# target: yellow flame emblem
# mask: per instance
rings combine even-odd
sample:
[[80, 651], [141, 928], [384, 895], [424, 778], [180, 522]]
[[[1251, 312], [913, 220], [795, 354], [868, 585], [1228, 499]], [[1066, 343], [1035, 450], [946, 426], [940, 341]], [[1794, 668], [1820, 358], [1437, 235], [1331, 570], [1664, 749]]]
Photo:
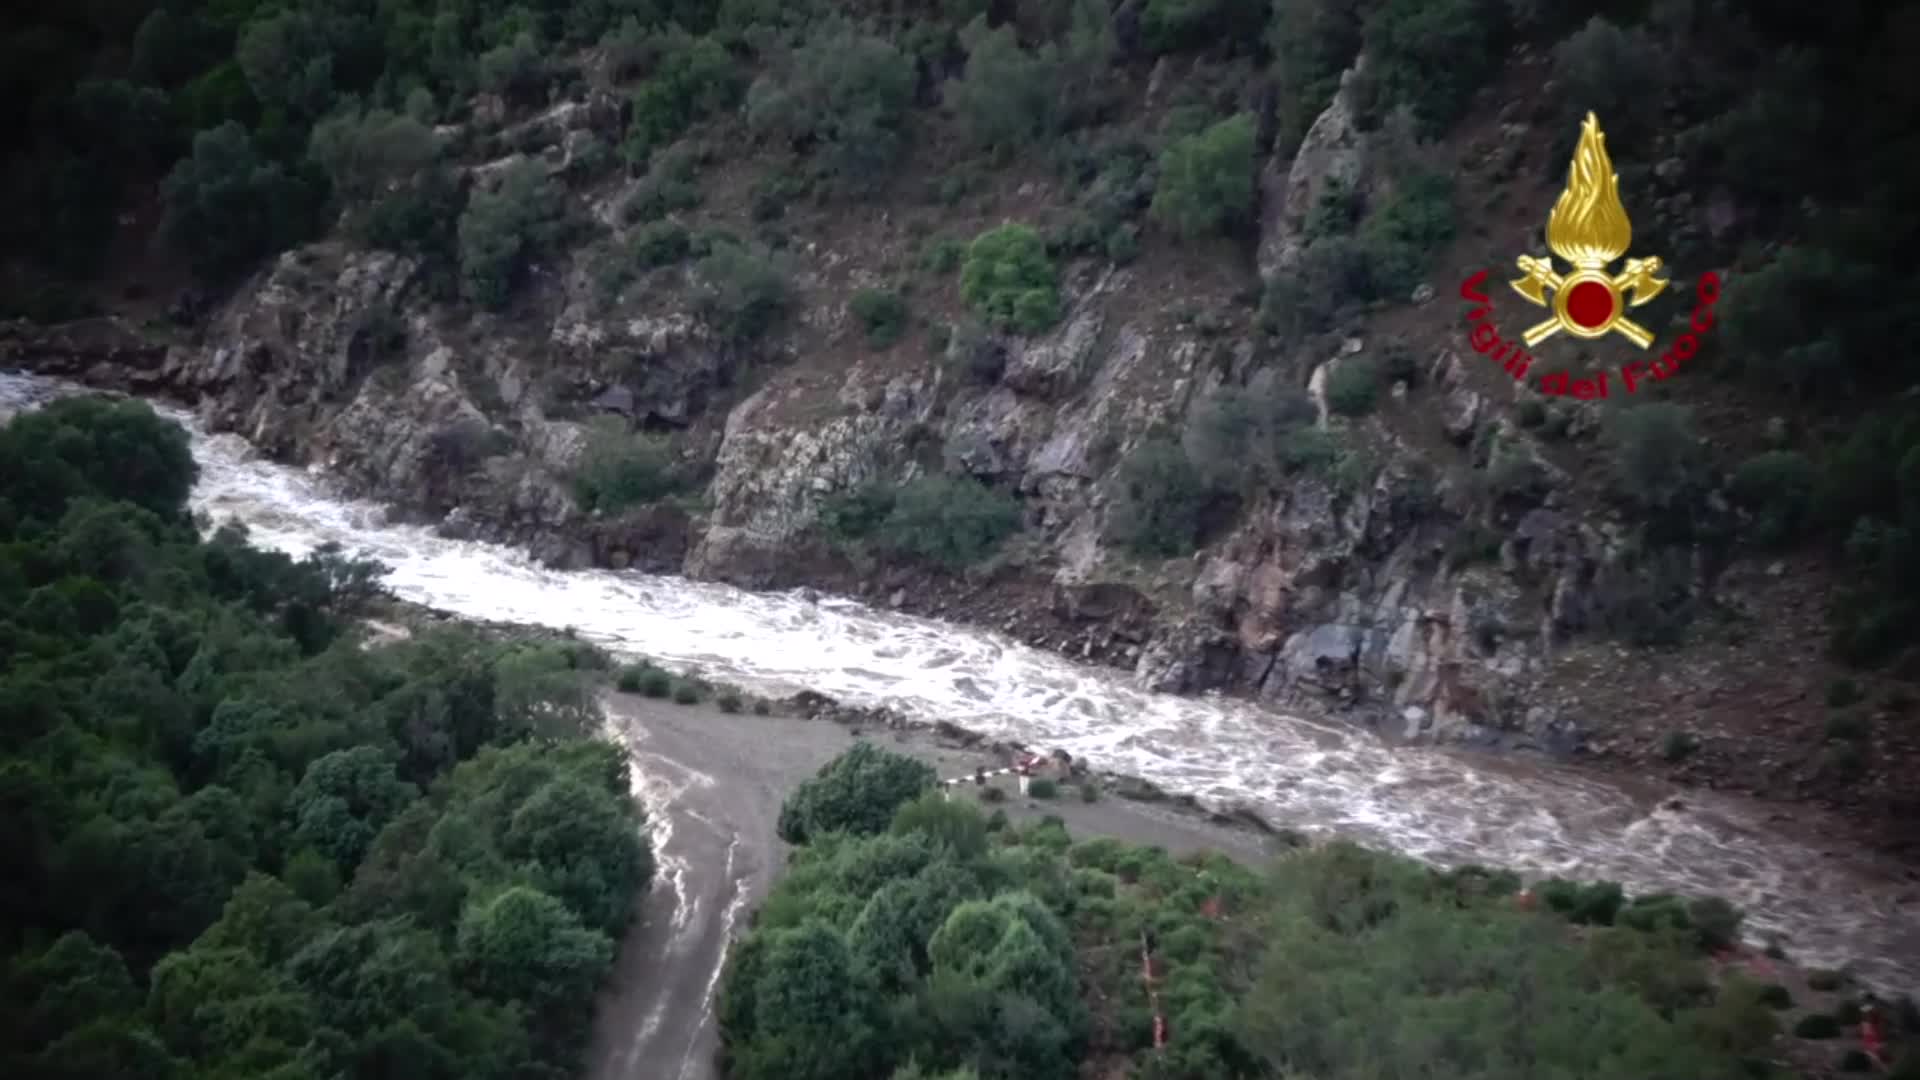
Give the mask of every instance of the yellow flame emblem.
[[[1551, 251], [1575, 269], [1564, 277], [1554, 270], [1551, 260], [1522, 255], [1516, 264], [1525, 276], [1510, 283], [1515, 291], [1537, 305], [1552, 307], [1553, 317], [1525, 331], [1523, 338], [1529, 347], [1560, 331], [1589, 340], [1617, 331], [1644, 349], [1651, 345], [1655, 335], [1625, 316], [1624, 294], [1631, 294], [1630, 306], [1637, 307], [1656, 297], [1668, 282], [1653, 276], [1663, 265], [1658, 257], [1628, 259], [1620, 275], [1609, 275], [1605, 268], [1629, 249], [1633, 230], [1618, 192], [1618, 178], [1609, 159], [1595, 113], [1587, 113], [1569, 171], [1568, 183], [1550, 213], [1546, 238]], [[1550, 302], [1545, 294], [1548, 289], [1554, 294]]]

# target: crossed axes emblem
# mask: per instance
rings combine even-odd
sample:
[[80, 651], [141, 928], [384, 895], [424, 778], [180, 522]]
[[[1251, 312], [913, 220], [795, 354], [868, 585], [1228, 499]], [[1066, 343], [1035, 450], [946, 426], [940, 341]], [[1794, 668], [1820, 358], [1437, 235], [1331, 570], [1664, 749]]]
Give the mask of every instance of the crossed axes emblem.
[[[1619, 275], [1608, 276], [1601, 267], [1581, 266], [1565, 278], [1553, 270], [1551, 261], [1524, 255], [1518, 258], [1517, 266], [1526, 276], [1510, 283], [1514, 290], [1538, 306], [1552, 306], [1556, 315], [1524, 331], [1524, 342], [1529, 348], [1563, 329], [1584, 338], [1594, 338], [1616, 330], [1644, 349], [1654, 341], [1654, 334], [1625, 316], [1621, 302], [1624, 294], [1630, 294], [1630, 306], [1638, 307], [1655, 298], [1669, 282], [1653, 276], [1663, 265], [1659, 257], [1630, 258]], [[1611, 308], [1605, 321], [1583, 325], [1567, 314], [1567, 304], [1573, 290], [1589, 286], [1605, 288]], [[1556, 294], [1551, 302], [1545, 294], [1548, 289]]]

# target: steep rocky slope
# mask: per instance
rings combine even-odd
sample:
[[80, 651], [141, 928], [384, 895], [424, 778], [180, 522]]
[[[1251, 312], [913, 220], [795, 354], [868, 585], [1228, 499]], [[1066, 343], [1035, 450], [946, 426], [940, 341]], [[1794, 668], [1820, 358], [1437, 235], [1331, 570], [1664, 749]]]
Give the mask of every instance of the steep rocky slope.
[[[107, 322], [10, 331], [8, 362], [195, 401], [212, 426], [241, 433], [277, 458], [329, 467], [352, 488], [456, 534], [527, 545], [553, 564], [626, 566], [765, 587], [812, 586], [860, 594], [905, 609], [984, 623], [1091, 661], [1127, 666], [1158, 689], [1246, 693], [1291, 709], [1341, 710], [1396, 737], [1532, 749], [1639, 766], [1770, 796], [1838, 801], [1883, 824], [1912, 816], [1915, 797], [1899, 781], [1917, 758], [1899, 695], [1868, 687], [1872, 758], [1842, 770], [1823, 754], [1833, 671], [1822, 658], [1818, 632], [1827, 571], [1814, 559], [1742, 561], [1702, 544], [1679, 570], [1649, 568], [1594, 479], [1603, 402], [1555, 402], [1546, 439], [1537, 397], [1466, 348], [1458, 282], [1482, 268], [1498, 290], [1513, 255], [1532, 250], [1564, 172], [1566, 133], [1545, 126], [1543, 58], [1520, 55], [1478, 101], [1474, 120], [1425, 155], [1454, 177], [1463, 228], [1412, 295], [1275, 351], [1259, 326], [1260, 280], [1293, 273], [1315, 209], [1331, 189], [1365, 193], [1391, 183], [1391, 135], [1356, 126], [1350, 75], [1295, 149], [1263, 163], [1257, 236], [1185, 244], [1148, 232], [1135, 262], [1079, 257], [1063, 264], [1064, 317], [1037, 336], [953, 334], [965, 308], [951, 277], [914, 276], [912, 328], [895, 344], [871, 347], [847, 306], [855, 289], [910, 278], [912, 258], [936, 236], [964, 240], [1004, 220], [1057, 224], [1070, 214], [1074, 186], [1041, 164], [1014, 160], [953, 203], [924, 193], [961, 162], [935, 137], [877, 200], [789, 203], [780, 226], [796, 303], [772, 338], [746, 344], [699, 316], [692, 273], [669, 266], [611, 299], [598, 276], [606, 239], [544, 259], [505, 312], [437, 300], [412, 260], [337, 238], [286, 252], [185, 330]], [[1144, 560], [1107, 540], [1118, 462], [1158, 429], [1182, 430], [1209, 392], [1259, 377], [1308, 390], [1343, 467], [1298, 472], [1209, 531], [1192, 557]], [[823, 506], [853, 491], [945, 467], [1019, 494], [1025, 528], [993, 561], [960, 574], [849, 551], [817, 527]], [[702, 492], [607, 515], [581, 510], [571, 479], [597, 416], [637, 431], [665, 432]], [[462, 134], [471, 182], [484, 188], [523, 153], [564, 179], [583, 138], [618, 135], [619, 106], [592, 95], [495, 130]], [[702, 204], [675, 215], [690, 227], [755, 232], [755, 178], [780, 165], [724, 120], [695, 136]], [[1741, 211], [1724, 198], [1695, 206], [1677, 169], [1660, 168], [1628, 200], [1664, 228], [1730, 228]], [[1148, 132], [1173, 109], [1174, 88], [1215, 79], [1203, 60], [1166, 57], [1127, 89], [1120, 113]], [[1325, 400], [1332, 371], [1366, 361], [1392, 364], [1398, 379], [1371, 416], [1341, 417]], [[1619, 644], [1620, 625], [1669, 603], [1704, 611], [1683, 642], [1652, 650]], [[631, 234], [618, 208], [647, 177], [575, 184], [568, 198], [616, 239]], [[1711, 438], [1740, 446], [1758, 426], [1728, 408], [1709, 412]], [[1526, 485], [1488, 488], [1491, 448], [1526, 464]], [[1684, 321], [1689, 283], [1679, 272], [1658, 315]], [[1717, 498], [1702, 512], [1737, 520]], [[1561, 364], [1593, 361], [1567, 347]]]

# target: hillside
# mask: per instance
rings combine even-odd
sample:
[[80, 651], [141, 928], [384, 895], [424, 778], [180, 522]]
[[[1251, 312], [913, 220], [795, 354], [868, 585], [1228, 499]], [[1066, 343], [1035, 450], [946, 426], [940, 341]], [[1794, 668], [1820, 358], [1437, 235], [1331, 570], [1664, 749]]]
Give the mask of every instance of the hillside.
[[[1897, 62], [1920, 26], [1909, 4], [1795, 10], [1667, 0], [1563, 18], [1524, 0], [1128, 0], [1124, 3], [610, 3], [549, 8], [334, 2], [267, 8], [243, 3], [44, 15], [40, 33], [9, 38], [32, 136], [10, 149], [10, 305], [44, 324], [91, 312], [116, 320], [12, 329], [11, 361], [200, 401], [207, 417], [291, 461], [317, 462], [450, 532], [525, 543], [559, 564], [627, 565], [762, 586], [812, 585], [1000, 629], [1183, 692], [1225, 688], [1300, 710], [1344, 710], [1394, 736], [1532, 749], [1763, 794], [1851, 807], [1890, 845], [1913, 842], [1911, 488], [1920, 436], [1896, 357], [1915, 313], [1899, 256], [1911, 236], [1912, 90]], [[1531, 321], [1505, 284], [1516, 255], [1536, 253], [1585, 112], [1599, 114], [1633, 226], [1633, 254], [1659, 254], [1673, 284], [1636, 319], [1677, 334], [1706, 271], [1727, 282], [1716, 326], [1680, 375], [1604, 403], [1545, 398], [1472, 351], [1459, 284], [1484, 269], [1501, 326]], [[1542, 370], [1618, 370], [1631, 346], [1557, 340], [1534, 350]]]

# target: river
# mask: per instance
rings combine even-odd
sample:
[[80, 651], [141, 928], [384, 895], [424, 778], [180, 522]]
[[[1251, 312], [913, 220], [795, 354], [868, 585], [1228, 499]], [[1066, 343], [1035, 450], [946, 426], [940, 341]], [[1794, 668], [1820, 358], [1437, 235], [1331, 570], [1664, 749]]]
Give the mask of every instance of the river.
[[[1767, 824], [1768, 808], [1707, 792], [1688, 792], [1676, 809], [1661, 784], [1632, 785], [1584, 771], [1427, 748], [1394, 747], [1342, 723], [1291, 716], [1232, 699], [1144, 692], [1123, 672], [1084, 666], [988, 632], [875, 609], [849, 600], [753, 591], [632, 571], [552, 571], [505, 547], [440, 538], [425, 528], [389, 525], [380, 506], [335, 495], [324, 476], [266, 462], [236, 435], [207, 435], [184, 411], [158, 406], [189, 428], [202, 474], [191, 498], [196, 512], [245, 522], [257, 544], [299, 555], [331, 540], [392, 567], [386, 583], [400, 597], [464, 616], [572, 629], [618, 652], [644, 654], [671, 666], [691, 666], [770, 696], [809, 688], [849, 701], [945, 720], [988, 736], [1068, 751], [1098, 768], [1131, 774], [1210, 804], [1244, 803], [1275, 824], [1338, 834], [1446, 865], [1471, 861], [1534, 873], [1620, 880], [1631, 892], [1662, 890], [1723, 895], [1745, 909], [1752, 935], [1783, 934], [1796, 961], [1818, 965], [1851, 964], [1865, 982], [1892, 993], [1920, 991], [1920, 920], [1906, 902], [1914, 887], [1804, 833]], [[50, 380], [0, 373], [0, 412], [60, 392]]]

